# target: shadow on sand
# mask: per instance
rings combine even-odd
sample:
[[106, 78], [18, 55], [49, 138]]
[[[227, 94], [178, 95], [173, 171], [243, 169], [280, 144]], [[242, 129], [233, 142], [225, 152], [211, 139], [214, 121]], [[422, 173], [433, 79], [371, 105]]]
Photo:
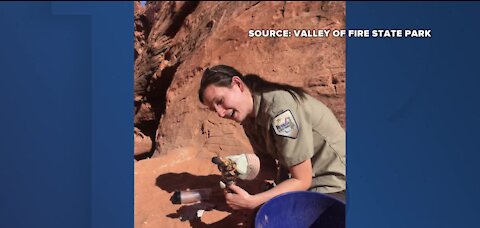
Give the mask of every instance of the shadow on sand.
[[[198, 228], [201, 227], [253, 227], [253, 219], [254, 211], [233, 211], [225, 202], [223, 191], [219, 186], [220, 175], [199, 176], [184, 172], [182, 173], [166, 173], [161, 175], [156, 178], [156, 185], [163, 190], [172, 194], [176, 191], [183, 191], [189, 189], [194, 189], [209, 188], [213, 190], [211, 196], [208, 200], [196, 203], [183, 205], [174, 213], [171, 213], [165, 216], [174, 219], [178, 219], [182, 221], [188, 221], [192, 227]], [[211, 224], [204, 223], [201, 219], [196, 216], [198, 210], [202, 209], [206, 211], [214, 210], [232, 213], [221, 220]]]

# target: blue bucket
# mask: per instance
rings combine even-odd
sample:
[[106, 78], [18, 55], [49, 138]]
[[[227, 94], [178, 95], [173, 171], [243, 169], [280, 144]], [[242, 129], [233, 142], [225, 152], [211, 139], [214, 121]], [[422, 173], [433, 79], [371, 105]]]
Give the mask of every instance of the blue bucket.
[[341, 228], [345, 228], [345, 204], [342, 202], [330, 196], [321, 193], [304, 191], [296, 191], [282, 194], [273, 198], [265, 203], [258, 211], [255, 220], [255, 228], [286, 227], [312, 227]]

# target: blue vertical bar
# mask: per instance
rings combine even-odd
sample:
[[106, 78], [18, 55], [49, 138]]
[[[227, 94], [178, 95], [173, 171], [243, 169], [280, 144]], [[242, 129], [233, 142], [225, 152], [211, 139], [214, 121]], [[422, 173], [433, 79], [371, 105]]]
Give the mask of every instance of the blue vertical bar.
[[91, 35], [92, 43], [92, 71], [91, 78], [92, 94], [91, 107], [92, 129], [91, 133], [92, 145], [91, 151], [92, 155], [91, 164], [91, 214], [92, 218], [91, 227], [133, 227], [133, 160], [132, 156], [133, 146], [132, 134], [133, 124], [133, 111], [132, 107], [133, 85], [133, 2], [93, 2], [72, 4], [68, 2], [63, 3], [54, 3], [54, 9], [59, 13], [72, 15], [83, 14], [92, 15], [92, 31]]
[[133, 118], [132, 100], [133, 88], [133, 2], [52, 2], [1, 2], [0, 7], [0, 28], [2, 32], [0, 39], [0, 97], [2, 108], [3, 129], [0, 137], [2, 158], [0, 198], [0, 227], [133, 227], [133, 142], [132, 138]]
[[480, 182], [477, 175], [479, 157], [477, 140], [480, 127], [478, 86], [480, 82], [478, 66], [478, 55], [480, 51], [478, 27], [480, 4], [444, 2], [440, 3], [394, 2], [383, 3], [347, 2], [347, 29], [432, 29], [432, 38], [347, 38], [347, 175], [348, 181], [347, 227], [479, 227], [478, 213], [480, 202]]

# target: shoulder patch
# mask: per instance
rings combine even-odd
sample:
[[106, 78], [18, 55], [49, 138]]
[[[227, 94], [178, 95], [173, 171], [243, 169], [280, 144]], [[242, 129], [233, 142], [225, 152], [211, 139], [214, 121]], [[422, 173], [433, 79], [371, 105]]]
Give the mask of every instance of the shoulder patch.
[[290, 110], [286, 110], [279, 114], [274, 118], [272, 122], [272, 126], [274, 130], [277, 135], [292, 138], [294, 139], [297, 138], [298, 132], [298, 125], [295, 120], [291, 111]]

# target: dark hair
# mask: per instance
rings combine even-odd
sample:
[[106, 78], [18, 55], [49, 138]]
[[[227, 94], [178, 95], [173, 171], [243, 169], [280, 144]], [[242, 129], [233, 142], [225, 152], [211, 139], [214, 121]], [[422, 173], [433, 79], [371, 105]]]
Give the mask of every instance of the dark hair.
[[231, 87], [232, 77], [237, 76], [242, 80], [252, 93], [262, 93], [277, 90], [284, 90], [290, 93], [296, 102], [299, 102], [300, 100], [305, 98], [306, 91], [302, 88], [280, 83], [271, 82], [263, 79], [257, 75], [253, 74], [249, 74], [243, 75], [233, 67], [225, 65], [217, 65], [212, 67], [205, 70], [202, 77], [198, 93], [200, 102], [203, 103], [203, 94], [205, 90], [208, 86], [212, 84], [216, 86]]

